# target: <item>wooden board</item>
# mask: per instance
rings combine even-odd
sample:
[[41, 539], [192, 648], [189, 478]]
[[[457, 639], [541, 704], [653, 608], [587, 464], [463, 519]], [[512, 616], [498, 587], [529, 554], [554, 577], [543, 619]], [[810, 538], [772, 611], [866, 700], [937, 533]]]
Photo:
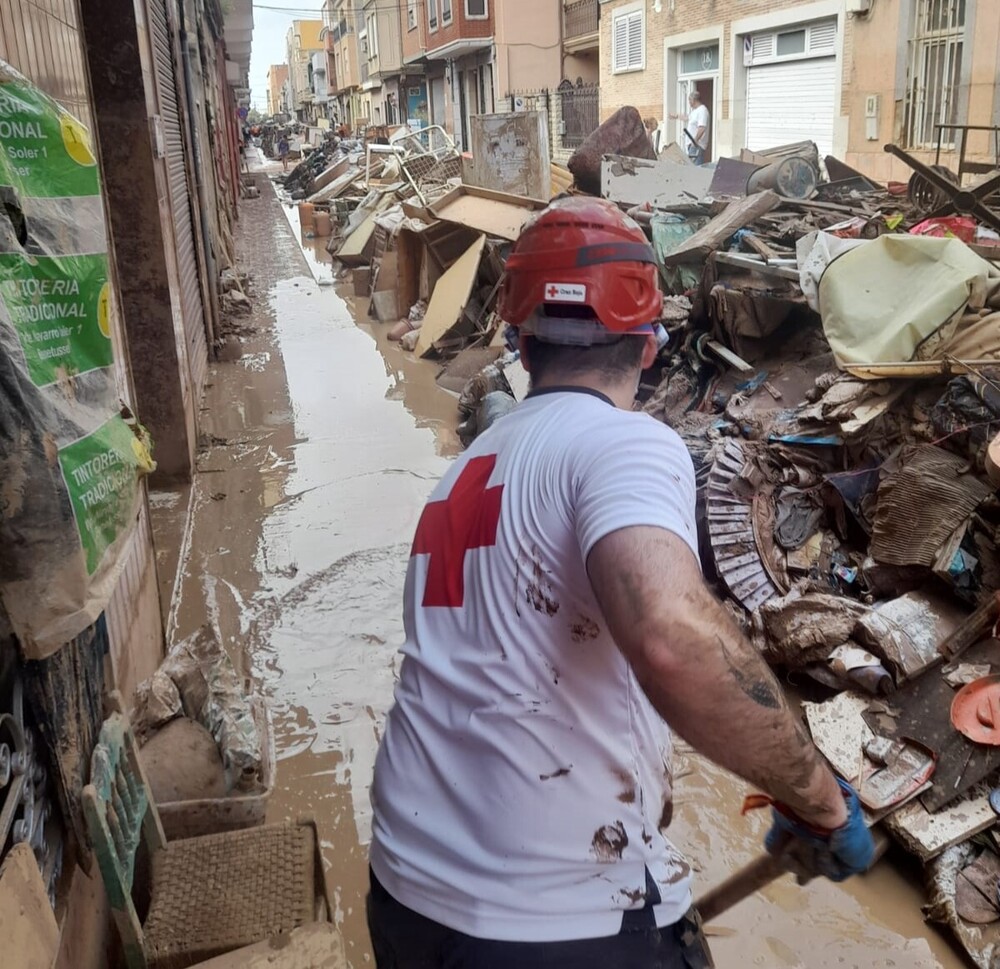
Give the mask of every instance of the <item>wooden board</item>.
[[375, 218], [376, 212], [368, 215], [333, 255], [345, 265], [350, 266], [358, 266], [368, 261], [367, 252], [368, 247], [376, 228]]
[[723, 211], [664, 257], [664, 265], [671, 265], [701, 261], [704, 257], [720, 248], [737, 230], [751, 223], [779, 205], [781, 200], [775, 192], [767, 190], [730, 203]]
[[363, 173], [356, 168], [352, 168], [340, 175], [330, 183], [312, 194], [307, 200], [313, 203], [333, 200], [345, 192], [349, 187], [363, 178]]
[[415, 351], [417, 356], [424, 357], [433, 352], [435, 343], [445, 337], [468, 333], [471, 329], [464, 312], [476, 281], [479, 265], [486, 239], [484, 235], [480, 235], [466, 251], [438, 280], [433, 290], [425, 319], [421, 327]]
[[329, 185], [348, 171], [350, 164], [348, 157], [344, 156], [328, 167], [313, 179], [310, 192], [315, 193]]
[[[939, 667], [906, 684], [884, 701], [871, 704], [864, 714], [865, 721], [877, 734], [894, 739], [911, 739], [923, 744], [938, 755], [937, 769], [932, 782], [932, 789], [921, 796], [921, 802], [929, 811], [937, 811], [1000, 767], [1000, 747], [989, 747], [974, 743], [958, 732], [950, 722], [950, 707], [956, 691], [945, 681]], [[962, 662], [973, 664], [992, 664], [992, 672], [1000, 671], [1000, 640], [987, 640], [966, 650]], [[895, 714], [885, 713], [884, 708]]]
[[632, 206], [648, 203], [655, 209], [670, 209], [672, 205], [698, 203], [709, 194], [713, 173], [703, 166], [683, 165], [670, 161], [641, 159], [618, 155], [604, 155], [601, 168], [601, 196], [621, 205]]
[[725, 196], [742, 197], [746, 196], [747, 179], [761, 166], [727, 157], [722, 157], [717, 161], [709, 192], [714, 197]]
[[536, 211], [545, 207], [546, 202], [536, 199], [463, 186], [454, 190], [429, 206], [429, 211], [440, 220], [459, 224], [488, 235], [514, 241], [519, 237], [524, 224]]
[[922, 861], [927, 861], [954, 845], [958, 844], [991, 827], [997, 822], [997, 816], [988, 803], [989, 785], [978, 786], [947, 808], [932, 814], [917, 800], [911, 802], [886, 818], [884, 823], [890, 832], [910, 851]]
[[0, 868], [0, 937], [3, 941], [3, 969], [50, 969], [57, 953], [59, 938], [59, 931], [34, 854], [29, 845], [21, 843], [13, 845]]

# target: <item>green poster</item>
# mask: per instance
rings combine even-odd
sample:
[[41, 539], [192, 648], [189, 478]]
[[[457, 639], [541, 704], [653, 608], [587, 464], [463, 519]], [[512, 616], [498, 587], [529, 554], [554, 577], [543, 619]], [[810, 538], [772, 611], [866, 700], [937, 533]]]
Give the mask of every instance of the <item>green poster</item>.
[[70, 498], [85, 557], [88, 575], [95, 573], [105, 551], [129, 526], [134, 507], [136, 484], [140, 473], [148, 472], [153, 466], [147, 448], [123, 419], [116, 415], [92, 433], [59, 450], [59, 461]]
[[6, 306], [24, 353], [31, 381], [37, 386], [46, 386], [62, 379], [113, 365], [113, 353], [110, 335], [108, 267], [107, 255], [101, 254], [72, 256], [30, 257], [15, 253], [0, 253], [0, 298]]
[[0, 86], [0, 184], [16, 186], [23, 196], [55, 198], [98, 195], [100, 189], [98, 170], [87, 129], [46, 95], [25, 80], [10, 80]]

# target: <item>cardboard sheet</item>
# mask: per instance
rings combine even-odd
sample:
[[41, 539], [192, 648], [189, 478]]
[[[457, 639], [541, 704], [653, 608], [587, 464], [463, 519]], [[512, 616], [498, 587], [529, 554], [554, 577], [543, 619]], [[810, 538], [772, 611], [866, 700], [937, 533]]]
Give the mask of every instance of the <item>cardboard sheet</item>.
[[545, 207], [545, 201], [465, 186], [454, 190], [429, 206], [429, 211], [438, 219], [466, 226], [487, 235], [514, 241], [519, 237], [524, 224], [534, 212]]
[[480, 261], [486, 240], [481, 234], [466, 251], [440, 278], [434, 288], [423, 324], [420, 330], [415, 352], [420, 358], [428, 355], [434, 350], [436, 342], [447, 336], [468, 334], [472, 328], [471, 322], [466, 319], [465, 313], [476, 279]]

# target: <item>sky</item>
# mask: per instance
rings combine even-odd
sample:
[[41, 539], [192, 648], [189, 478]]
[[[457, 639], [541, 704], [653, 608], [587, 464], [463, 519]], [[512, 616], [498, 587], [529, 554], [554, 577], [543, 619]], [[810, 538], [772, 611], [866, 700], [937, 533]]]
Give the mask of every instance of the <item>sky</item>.
[[[287, 60], [285, 42], [288, 29], [293, 19], [321, 19], [322, 0], [262, 0], [263, 7], [254, 2], [254, 23], [251, 52], [250, 71], [251, 104], [263, 114], [267, 112], [267, 73], [270, 65], [283, 63]], [[283, 8], [278, 10], [268, 8]]]

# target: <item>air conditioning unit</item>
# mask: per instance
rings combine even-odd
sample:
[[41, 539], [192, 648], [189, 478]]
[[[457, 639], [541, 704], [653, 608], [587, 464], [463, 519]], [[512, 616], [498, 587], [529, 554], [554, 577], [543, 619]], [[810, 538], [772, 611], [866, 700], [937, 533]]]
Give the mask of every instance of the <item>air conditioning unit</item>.
[[862, 14], [866, 14], [870, 11], [872, 0], [846, 0], [846, 11], [849, 13]]

